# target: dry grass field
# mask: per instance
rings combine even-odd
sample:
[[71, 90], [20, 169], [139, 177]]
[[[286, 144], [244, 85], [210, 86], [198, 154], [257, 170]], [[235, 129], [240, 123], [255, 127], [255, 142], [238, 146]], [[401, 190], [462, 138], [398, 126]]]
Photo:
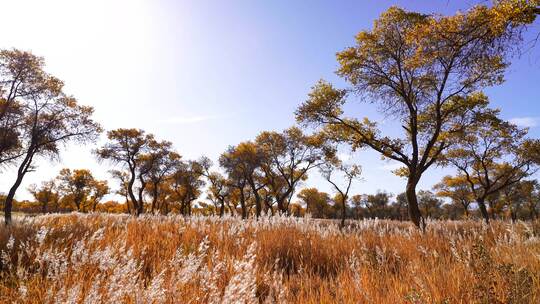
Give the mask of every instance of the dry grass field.
[[523, 223], [494, 222], [488, 227], [478, 222], [430, 222], [424, 234], [408, 223], [372, 220], [353, 222], [342, 231], [333, 223], [301, 218], [265, 217], [258, 220], [242, 220], [237, 218], [144, 216], [136, 218], [125, 215], [70, 214], [18, 218], [12, 227], [0, 227], [0, 302], [5, 303], [540, 303], [540, 223]]

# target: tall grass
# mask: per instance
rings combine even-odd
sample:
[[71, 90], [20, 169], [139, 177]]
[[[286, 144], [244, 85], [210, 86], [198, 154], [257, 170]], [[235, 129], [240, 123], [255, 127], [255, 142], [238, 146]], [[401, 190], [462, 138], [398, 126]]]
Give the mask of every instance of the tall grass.
[[258, 220], [242, 220], [237, 218], [144, 216], [136, 218], [123, 215], [71, 214], [18, 218], [11, 227], [0, 228], [0, 302], [7, 303], [540, 303], [540, 223], [517, 223], [495, 222], [489, 227], [477, 222], [430, 222], [424, 234], [407, 223], [372, 220], [352, 222], [342, 231], [333, 223], [304, 218], [264, 217]]

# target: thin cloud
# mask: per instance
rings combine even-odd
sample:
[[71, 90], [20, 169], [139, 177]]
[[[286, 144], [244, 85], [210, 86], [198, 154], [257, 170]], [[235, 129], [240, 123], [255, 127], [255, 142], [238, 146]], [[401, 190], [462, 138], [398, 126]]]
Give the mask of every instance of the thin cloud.
[[539, 118], [537, 117], [518, 117], [510, 119], [510, 122], [520, 127], [523, 127], [530, 128], [538, 126], [539, 122]]
[[200, 115], [198, 116], [184, 116], [172, 117], [164, 119], [158, 121], [159, 123], [172, 124], [191, 124], [203, 122], [216, 119], [220, 117], [213, 115]]

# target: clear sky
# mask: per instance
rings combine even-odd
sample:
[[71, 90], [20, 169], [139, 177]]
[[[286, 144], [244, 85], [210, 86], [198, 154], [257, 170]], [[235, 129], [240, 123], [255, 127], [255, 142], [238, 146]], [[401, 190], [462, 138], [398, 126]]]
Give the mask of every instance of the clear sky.
[[[47, 71], [65, 81], [67, 92], [77, 97], [80, 103], [95, 106], [95, 117], [106, 129], [137, 127], [173, 142], [180, 153], [187, 159], [206, 155], [215, 160], [228, 146], [253, 138], [262, 130], [281, 130], [294, 124], [294, 112], [318, 79], [324, 78], [341, 86], [345, 85], [334, 73], [337, 67], [335, 53], [354, 43], [354, 36], [359, 30], [371, 28], [374, 19], [391, 5], [428, 13], [451, 14], [474, 5], [476, 1], [290, 1], [284, 0], [262, 1], [242, 1], [104, 0], [82, 1], [70, 0], [16, 0], [2, 3], [4, 29], [0, 39], [0, 48], [20, 48], [46, 58]], [[494, 106], [501, 108], [503, 116], [531, 128], [530, 136], [539, 137], [540, 104], [540, 46], [536, 47], [515, 60], [508, 71], [504, 85], [486, 90]], [[37, 172], [29, 173], [16, 198], [31, 198], [25, 188], [30, 184], [54, 177], [62, 167], [91, 169], [98, 178], [106, 179], [110, 168], [107, 164], [98, 164], [90, 152], [93, 147], [69, 146], [62, 155], [61, 162], [50, 165], [44, 160], [39, 160]], [[404, 190], [404, 181], [390, 173], [396, 164], [381, 161], [377, 154], [370, 152], [358, 152], [350, 159], [363, 166], [364, 181], [357, 183], [353, 190], [357, 193], [373, 193], [380, 188], [397, 194]], [[356, 102], [349, 106], [353, 112], [382, 121], [371, 106]], [[430, 188], [446, 171], [432, 169], [423, 179], [420, 188]], [[0, 192], [7, 192], [13, 181], [13, 172], [7, 171], [0, 176]], [[330, 191], [329, 186], [313, 174], [307, 184]], [[526, 41], [530, 41], [540, 30], [538, 22], [530, 33], [525, 34]]]

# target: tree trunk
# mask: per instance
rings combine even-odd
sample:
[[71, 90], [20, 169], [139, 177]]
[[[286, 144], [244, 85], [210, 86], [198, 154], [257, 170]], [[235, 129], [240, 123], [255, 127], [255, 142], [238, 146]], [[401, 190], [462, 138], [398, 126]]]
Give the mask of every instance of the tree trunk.
[[252, 189], [255, 199], [256, 218], [259, 218], [262, 212], [261, 199], [255, 184], [254, 181], [250, 180], [249, 184]]
[[285, 214], [287, 211], [284, 205], [284, 200], [280, 199], [278, 200], [277, 201], [277, 206], [280, 213]]
[[481, 212], [482, 216], [486, 223], [487, 224], [489, 225], [490, 221], [489, 215], [484, 199], [480, 198], [478, 200], [477, 198], [477, 203]]
[[267, 205], [267, 211], [265, 212], [268, 212], [268, 209], [273, 217], [275, 214], [274, 210], [271, 204], [267, 201], [265, 201], [266, 207]]
[[180, 211], [180, 213], [184, 216], [186, 216], [186, 203], [183, 199], [181, 202]]
[[[294, 188], [290, 188], [281, 195], [276, 195], [277, 208], [280, 213], [283, 214], [287, 214], [288, 212], [288, 205], [284, 204], [287, 199], [287, 197], [292, 196], [292, 195], [294, 192]], [[272, 210], [272, 215], [274, 214]]]
[[15, 182], [11, 188], [5, 200], [4, 208], [5, 226], [10, 225], [12, 221], [12, 207], [15, 194], [17, 190], [22, 182], [24, 176], [27, 172], [29, 168], [32, 161], [35, 151], [32, 146], [28, 150], [24, 159], [17, 171], [17, 177]]
[[152, 199], [151, 206], [151, 214], [154, 214], [156, 207], [156, 205], [157, 201], [155, 195]]
[[157, 204], [157, 202], [159, 193], [158, 190], [158, 184], [154, 182], [153, 183], [152, 199], [151, 208], [151, 212], [153, 215]]
[[346, 214], [346, 198], [344, 197], [343, 196], [341, 204], [342, 206], [342, 212], [341, 219], [340, 228], [343, 228], [345, 224]]
[[7, 198], [6, 196], [4, 207], [5, 225], [7, 225], [11, 224], [12, 220], [12, 207], [15, 194], [23, 179], [24, 175], [24, 173], [22, 173], [18, 172], [17, 177], [15, 182], [8, 193]]
[[129, 214], [133, 213], [131, 211], [131, 204], [127, 196], [126, 195], [125, 201], [128, 215]]
[[142, 214], [143, 212], [143, 204], [141, 200], [138, 204], [137, 208], [137, 212], [136, 215], [138, 216]]
[[517, 211], [512, 208], [510, 208], [510, 214], [512, 223], [515, 223], [517, 220]]
[[409, 178], [406, 188], [406, 194], [408, 205], [408, 211], [410, 220], [419, 228], [423, 230], [425, 229], [425, 222], [420, 210], [419, 207], [416, 194], [416, 190], [417, 180], [413, 179], [414, 178]]
[[145, 187], [146, 187], [146, 183], [143, 179], [142, 175], [140, 175], [139, 178], [140, 183], [140, 188], [138, 192], [138, 199], [137, 212], [137, 216], [141, 215], [144, 211], [144, 199], [143, 199]]
[[223, 217], [225, 210], [225, 204], [224, 199], [219, 199], [220, 204], [219, 215], [221, 217]]
[[242, 219], [246, 219], [247, 217], [247, 212], [245, 202], [245, 198], [243, 189], [240, 189], [240, 203], [241, 207]]
[[75, 199], [74, 202], [78, 213], [79, 212], [81, 211], [81, 207], [80, 204], [81, 204], [78, 199]]
[[127, 191], [133, 205], [133, 211], [136, 216], [138, 216], [139, 215], [138, 210], [138, 204], [137, 200], [133, 191], [133, 187], [135, 182], [136, 177], [134, 169], [130, 169], [131, 176], [128, 184]]

